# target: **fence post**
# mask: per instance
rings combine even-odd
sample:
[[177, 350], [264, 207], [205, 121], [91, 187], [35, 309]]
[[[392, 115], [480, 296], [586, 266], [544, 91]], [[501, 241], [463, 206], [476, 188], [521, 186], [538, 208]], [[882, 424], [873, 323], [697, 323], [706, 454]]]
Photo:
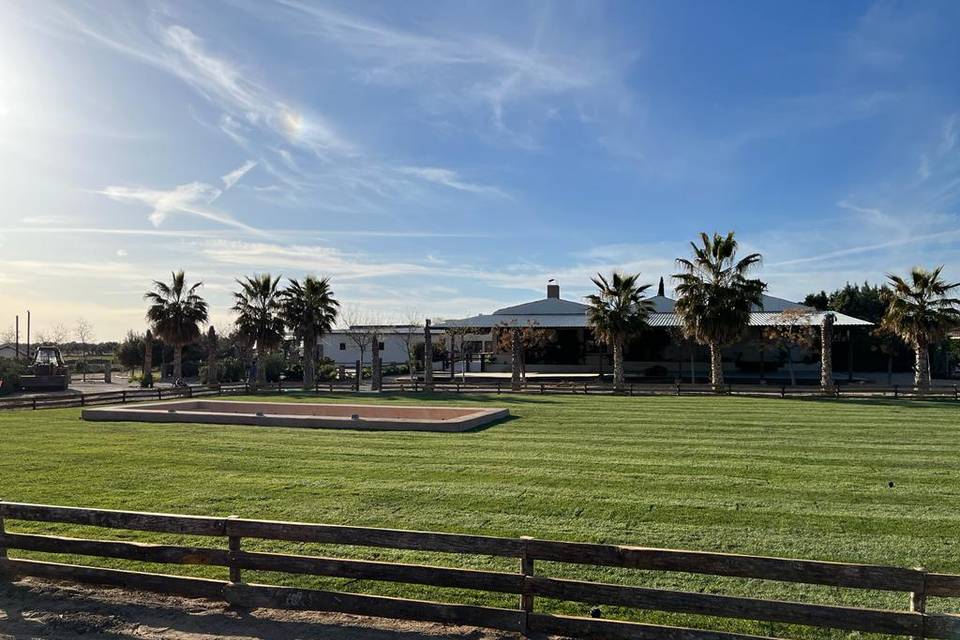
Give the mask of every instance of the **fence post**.
[[35, 410], [37, 409], [37, 399], [35, 395], [32, 399], [32, 409]]
[[2, 537], [6, 534], [4, 526], [4, 519], [1, 511], [0, 514], [0, 561], [7, 560], [7, 551], [6, 547], [2, 544]]
[[80, 403], [81, 407], [85, 406], [85, 398], [84, 393], [81, 392], [80, 395]]
[[681, 387], [680, 383], [677, 383], [676, 386], [676, 395], [678, 398], [681, 394]]
[[230, 521], [238, 519], [236, 515], [227, 516], [226, 531], [228, 535], [229, 553], [229, 579], [231, 583], [238, 583], [242, 582], [241, 572], [240, 568], [236, 565], [236, 555], [241, 549], [241, 537], [237, 536], [229, 535], [230, 529]]
[[501, 392], [501, 384], [498, 380], [497, 385], [497, 394], [500, 394]]
[[920, 636], [911, 636], [912, 640], [923, 640], [926, 636], [926, 617], [925, 613], [926, 597], [927, 571], [922, 567], [918, 567], [917, 570], [921, 571], [923, 577], [920, 591], [911, 592], [910, 597], [910, 612], [923, 614]]
[[894, 385], [894, 397], [895, 399], [898, 398], [899, 385]]
[[782, 384], [781, 387], [781, 399], [785, 398], [786, 384]]
[[525, 578], [520, 599], [521, 621], [521, 632], [523, 636], [529, 636], [528, 623], [528, 617], [533, 612], [534, 602], [534, 596], [530, 593], [530, 589], [526, 578], [535, 575], [534, 560], [528, 553], [527, 542], [532, 539], [530, 536], [523, 536], [519, 539], [522, 541], [522, 550], [520, 560], [520, 567], [521, 573]]
[[588, 390], [587, 383], [584, 383], [583, 388], [584, 386], [584, 394], [586, 395], [588, 394]]
[[186, 388], [188, 397], [192, 398], [192, 387], [188, 386]]
[[839, 383], [835, 383], [835, 394], [837, 398], [840, 398], [841, 394], [840, 387]]
[[955, 400], [960, 400], [960, 389], [958, 389], [958, 385], [954, 384], [954, 390]]

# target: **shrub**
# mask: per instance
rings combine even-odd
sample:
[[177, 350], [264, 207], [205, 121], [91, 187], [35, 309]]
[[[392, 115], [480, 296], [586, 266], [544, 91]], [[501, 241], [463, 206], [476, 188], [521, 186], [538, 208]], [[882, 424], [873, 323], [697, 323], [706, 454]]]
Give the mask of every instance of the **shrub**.
[[283, 354], [278, 353], [268, 354], [265, 360], [266, 380], [268, 382], [278, 382], [285, 366], [285, 359]]
[[247, 367], [241, 359], [236, 357], [222, 358], [219, 363], [220, 373], [220, 382], [240, 382], [246, 380], [247, 371]]
[[27, 372], [27, 368], [24, 364], [12, 359], [0, 359], [0, 396], [9, 394], [20, 389], [20, 376]]
[[338, 372], [338, 368], [334, 361], [328, 358], [324, 358], [319, 364], [317, 368], [317, 378], [320, 380], [333, 380], [337, 378]]
[[282, 373], [284, 380], [301, 381], [304, 379], [304, 374], [302, 364], [298, 363], [291, 364], [284, 369]]

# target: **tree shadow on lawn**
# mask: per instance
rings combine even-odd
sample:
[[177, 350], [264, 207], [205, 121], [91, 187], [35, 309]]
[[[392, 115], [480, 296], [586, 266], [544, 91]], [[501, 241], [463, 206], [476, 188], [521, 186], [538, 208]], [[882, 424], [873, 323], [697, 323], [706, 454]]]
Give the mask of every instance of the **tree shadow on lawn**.
[[324, 399], [341, 400], [348, 400], [359, 405], [366, 400], [382, 400], [409, 399], [443, 403], [470, 402], [489, 404], [557, 404], [556, 396], [540, 395], [535, 393], [523, 394], [514, 394], [510, 392], [502, 394], [492, 394], [449, 393], [435, 392], [431, 393], [421, 392], [391, 392], [358, 394], [352, 393], [325, 393], [319, 394], [312, 392], [295, 391], [282, 394], [263, 395], [259, 394], [255, 397], [281, 400], [285, 398], [289, 399], [308, 400], [322, 403]]
[[823, 404], [831, 404], [836, 406], [851, 405], [860, 405], [874, 407], [932, 409], [937, 408], [941, 409], [951, 407], [960, 408], [960, 402], [950, 398], [877, 398], [867, 398], [845, 397], [840, 398], [811, 396], [807, 397], [789, 398], [805, 402]]

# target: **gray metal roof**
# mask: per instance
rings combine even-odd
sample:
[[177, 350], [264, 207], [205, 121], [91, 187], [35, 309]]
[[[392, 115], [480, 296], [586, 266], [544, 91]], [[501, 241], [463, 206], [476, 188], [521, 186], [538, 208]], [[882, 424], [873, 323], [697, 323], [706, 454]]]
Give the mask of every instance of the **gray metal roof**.
[[587, 305], [577, 302], [556, 298], [546, 298], [539, 300], [503, 308], [494, 311], [494, 315], [551, 315], [584, 314], [588, 307]]
[[[589, 326], [587, 319], [587, 305], [557, 298], [547, 298], [541, 300], [499, 309], [493, 313], [441, 322], [434, 326], [439, 329], [458, 327], [489, 328], [505, 325], [525, 326], [532, 323], [545, 328], [585, 328]], [[825, 313], [784, 299], [763, 295], [763, 305], [751, 313], [749, 326], [776, 326], [791, 323], [819, 326]], [[656, 296], [649, 299], [655, 308], [648, 320], [651, 327], [680, 327], [680, 322], [674, 311], [675, 301], [665, 296]], [[829, 312], [835, 315], [835, 326], [873, 326], [870, 322], [836, 312]], [[810, 312], [804, 315], [790, 316], [788, 323], [782, 315], [785, 310], [799, 308]]]

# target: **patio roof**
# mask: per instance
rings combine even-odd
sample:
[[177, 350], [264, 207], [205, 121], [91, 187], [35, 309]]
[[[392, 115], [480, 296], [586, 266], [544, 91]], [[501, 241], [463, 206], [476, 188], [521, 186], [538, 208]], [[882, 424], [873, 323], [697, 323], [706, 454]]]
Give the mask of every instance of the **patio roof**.
[[[466, 318], [443, 321], [433, 325], [439, 329], [461, 327], [484, 329], [505, 325], [522, 326], [533, 324], [546, 328], [587, 328], [589, 324], [587, 318], [588, 305], [551, 296], [543, 299], [499, 309], [490, 314], [483, 314]], [[825, 313], [785, 299], [763, 295], [763, 305], [756, 306], [750, 317], [749, 326], [763, 327], [790, 324], [803, 324], [819, 326]], [[650, 326], [661, 328], [680, 327], [679, 317], [674, 313], [675, 300], [665, 296], [656, 296], [649, 299], [653, 304], [654, 310], [648, 320]], [[872, 326], [871, 322], [836, 312], [830, 312], [835, 316], [835, 327]], [[793, 309], [805, 310], [805, 315], [791, 315], [786, 322], [782, 312]]]

